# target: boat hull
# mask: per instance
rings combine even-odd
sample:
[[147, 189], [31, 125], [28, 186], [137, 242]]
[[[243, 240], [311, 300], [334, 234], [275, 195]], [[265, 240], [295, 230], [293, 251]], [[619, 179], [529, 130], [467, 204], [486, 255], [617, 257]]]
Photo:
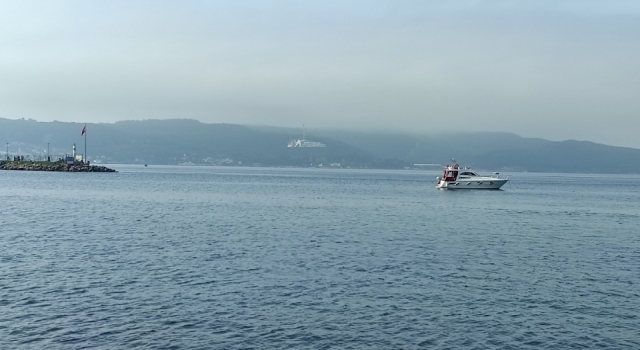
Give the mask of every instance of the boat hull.
[[458, 189], [462, 190], [466, 189], [473, 190], [499, 190], [502, 186], [508, 182], [508, 179], [483, 179], [481, 180], [474, 180], [450, 181], [446, 181], [440, 180], [436, 186], [436, 188], [441, 189]]

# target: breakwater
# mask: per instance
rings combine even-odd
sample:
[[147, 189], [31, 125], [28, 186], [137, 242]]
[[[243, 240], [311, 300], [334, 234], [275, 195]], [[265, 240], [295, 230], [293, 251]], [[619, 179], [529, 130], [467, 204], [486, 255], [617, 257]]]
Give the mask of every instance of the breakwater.
[[33, 171], [42, 171], [65, 172], [117, 172], [116, 170], [102, 166], [79, 164], [69, 165], [62, 162], [40, 162], [18, 161], [5, 161], [0, 163], [0, 170], [10, 170]]

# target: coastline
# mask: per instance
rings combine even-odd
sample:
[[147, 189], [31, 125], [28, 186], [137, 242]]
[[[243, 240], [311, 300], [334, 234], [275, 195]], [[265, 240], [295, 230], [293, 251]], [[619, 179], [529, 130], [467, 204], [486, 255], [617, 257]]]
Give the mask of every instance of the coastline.
[[0, 161], [0, 170], [30, 171], [40, 171], [63, 172], [117, 172], [116, 170], [102, 166], [78, 164], [69, 165], [62, 162], [53, 162], [21, 161]]

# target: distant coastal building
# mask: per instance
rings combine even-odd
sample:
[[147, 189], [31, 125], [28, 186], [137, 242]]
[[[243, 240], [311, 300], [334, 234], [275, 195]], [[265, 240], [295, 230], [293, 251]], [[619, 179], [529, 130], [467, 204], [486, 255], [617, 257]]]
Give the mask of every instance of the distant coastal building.
[[72, 155], [66, 154], [64, 160], [66, 165], [73, 165], [79, 163], [83, 163], [83, 155], [80, 155], [76, 154], [76, 146], [74, 142], [72, 150]]

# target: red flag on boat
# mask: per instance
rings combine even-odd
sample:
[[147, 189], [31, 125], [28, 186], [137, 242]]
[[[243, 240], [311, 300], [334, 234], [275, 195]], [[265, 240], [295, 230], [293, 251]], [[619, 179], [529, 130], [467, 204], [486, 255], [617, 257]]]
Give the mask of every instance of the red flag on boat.
[[86, 125], [85, 125], [82, 130], [81, 135], [81, 136], [85, 134], [86, 132]]

